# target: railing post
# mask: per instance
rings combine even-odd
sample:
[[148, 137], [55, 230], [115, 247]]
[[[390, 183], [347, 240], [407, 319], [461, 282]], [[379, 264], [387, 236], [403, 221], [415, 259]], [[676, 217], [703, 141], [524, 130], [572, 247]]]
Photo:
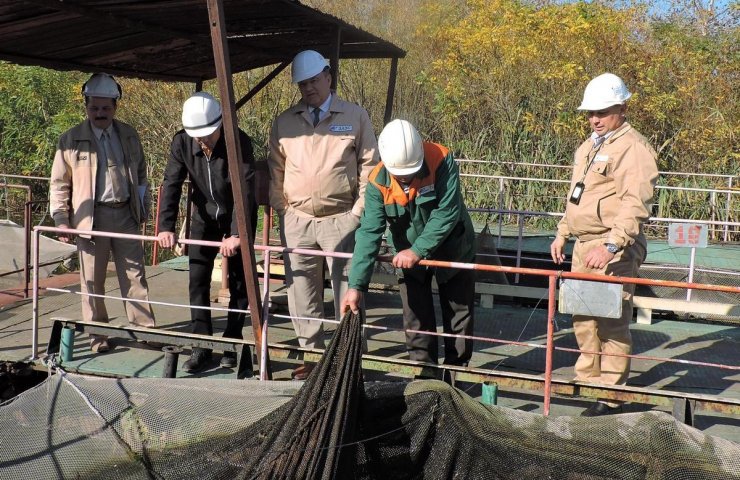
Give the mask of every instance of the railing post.
[[[499, 177], [499, 212], [504, 210], [503, 206], [504, 190], [504, 179]], [[499, 213], [498, 224], [497, 248], [501, 248], [502, 230], [502, 226], [503, 222], [502, 213]]]
[[31, 252], [30, 243], [31, 237], [32, 213], [31, 206], [33, 202], [29, 200], [24, 205], [24, 251], [25, 255], [24, 260], [24, 273], [23, 277], [24, 284], [23, 286], [24, 298], [28, 299], [29, 293], [30, 274]]
[[[157, 197], [155, 218], [154, 231], [154, 236], [157, 237], [159, 233], [160, 204], [161, 200], [162, 190], [162, 186], [160, 185], [157, 190]], [[158, 253], [159, 245], [157, 241], [153, 242], [152, 255], [152, 260], [151, 265], [154, 266], [158, 265]]]
[[40, 231], [34, 228], [32, 236], [32, 261], [33, 265], [32, 316], [32, 352], [30, 357], [31, 361], [36, 359], [38, 347], [38, 329], [39, 307], [39, 301], [38, 297], [39, 293], [39, 245]]
[[732, 186], [733, 182], [733, 177], [730, 176], [728, 179], [728, 190], [726, 204], [725, 222], [723, 238], [724, 243], [729, 241], [729, 226], [731, 211]]
[[[692, 247], [691, 250], [689, 267], [688, 278], [688, 283], [693, 283], [694, 273], [695, 267], [696, 247]], [[686, 300], [689, 301], [691, 300], [692, 290], [691, 288], [688, 288], [686, 294]]]
[[[710, 217], [712, 222], [715, 222], [717, 219], [717, 192], [713, 190], [710, 194]], [[715, 230], [711, 227], [710, 232], [712, 233], [711, 238], [715, 240]]]
[[556, 275], [551, 274], [548, 278], [548, 312], [547, 323], [546, 358], [545, 370], [544, 405], [543, 412], [545, 416], [549, 415], [551, 391], [554, 342], [553, 336], [554, 336], [555, 307], [556, 297], [555, 293], [557, 281]]
[[[261, 344], [255, 343], [255, 345], [259, 347], [260, 357], [259, 365], [260, 369], [260, 380], [272, 380], [272, 373], [270, 367], [268, 351], [268, 333], [270, 297], [270, 288], [269, 284], [270, 278], [270, 251], [266, 248], [263, 252], [263, 300], [262, 307], [263, 311], [262, 318], [262, 329]], [[263, 242], [266, 247], [269, 247], [270, 237], [270, 233], [272, 226], [272, 207], [265, 206], [265, 214], [263, 218]]]
[[[516, 266], [517, 268], [521, 267], [521, 262], [523, 243], [524, 218], [524, 214], [520, 213], [518, 216], [518, 228], [517, 245]], [[515, 284], [519, 284], [520, 273], [515, 273]]]

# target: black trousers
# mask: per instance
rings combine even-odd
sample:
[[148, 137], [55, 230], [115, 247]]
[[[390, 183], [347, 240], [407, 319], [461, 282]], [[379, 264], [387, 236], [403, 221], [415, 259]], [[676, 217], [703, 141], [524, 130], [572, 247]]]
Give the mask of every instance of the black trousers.
[[[219, 248], [194, 245], [188, 245], [189, 261], [189, 288], [190, 304], [194, 306], [210, 306], [211, 277], [213, 270], [213, 263]], [[236, 255], [227, 258], [230, 299], [228, 307], [232, 309], [247, 310], [248, 304], [241, 252]], [[217, 224], [205, 224], [194, 221], [191, 230], [191, 239], [214, 241], [221, 241], [228, 232], [228, 228], [221, 227]], [[202, 309], [191, 309], [192, 332], [198, 334], [213, 335], [213, 331], [211, 311]], [[242, 331], [246, 317], [246, 313], [228, 312], [226, 328], [222, 337], [243, 339]]]
[[[471, 270], [460, 270], [457, 274], [439, 286], [439, 296], [444, 332], [452, 334], [473, 335], [474, 324], [475, 272]], [[433, 332], [437, 332], [432, 290], [432, 278], [437, 270], [428, 268], [425, 273], [419, 269], [411, 273], [405, 271], [399, 283], [403, 306], [404, 328], [408, 329]], [[405, 337], [410, 360], [438, 363], [438, 336], [407, 332]], [[444, 364], [466, 366], [471, 358], [473, 349], [473, 341], [469, 339], [443, 337], [445, 349]]]

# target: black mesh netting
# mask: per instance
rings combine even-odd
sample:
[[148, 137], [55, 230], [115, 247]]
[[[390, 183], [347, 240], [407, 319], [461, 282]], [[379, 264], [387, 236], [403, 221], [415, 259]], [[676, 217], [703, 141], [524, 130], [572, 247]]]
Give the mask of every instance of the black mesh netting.
[[494, 406], [484, 406], [462, 392], [438, 381], [386, 382], [363, 382], [361, 367], [361, 320], [355, 316], [345, 317], [325, 355], [305, 384], [298, 382], [262, 382], [250, 380], [172, 379], [109, 379], [58, 373], [0, 408], [0, 479], [42, 479], [452, 479], [740, 479], [740, 446], [734, 442], [706, 435], [659, 412], [633, 413], [600, 418], [552, 417]]

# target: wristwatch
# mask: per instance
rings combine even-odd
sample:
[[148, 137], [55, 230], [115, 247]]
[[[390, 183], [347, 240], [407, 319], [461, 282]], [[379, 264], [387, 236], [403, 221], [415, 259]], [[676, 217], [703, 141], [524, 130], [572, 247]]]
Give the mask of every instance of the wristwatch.
[[616, 244], [610, 243], [606, 243], [604, 244], [608, 252], [612, 254], [616, 254], [620, 249]]

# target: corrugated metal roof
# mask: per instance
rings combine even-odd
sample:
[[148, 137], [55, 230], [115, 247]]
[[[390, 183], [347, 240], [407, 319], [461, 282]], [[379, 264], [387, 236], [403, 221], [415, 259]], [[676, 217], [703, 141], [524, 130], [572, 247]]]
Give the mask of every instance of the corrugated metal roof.
[[[118, 75], [173, 81], [194, 81], [216, 78], [207, 4], [205, 0], [108, 0], [96, 1], [74, 0], [0, 0], [0, 59], [20, 64], [36, 65], [61, 70], [102, 71]], [[291, 0], [223, 0], [231, 66], [234, 73], [291, 60], [296, 53], [307, 48], [315, 49], [328, 57], [335, 51], [338, 34], [341, 40], [340, 58], [402, 58], [406, 53], [395, 45], [332, 16]]]

